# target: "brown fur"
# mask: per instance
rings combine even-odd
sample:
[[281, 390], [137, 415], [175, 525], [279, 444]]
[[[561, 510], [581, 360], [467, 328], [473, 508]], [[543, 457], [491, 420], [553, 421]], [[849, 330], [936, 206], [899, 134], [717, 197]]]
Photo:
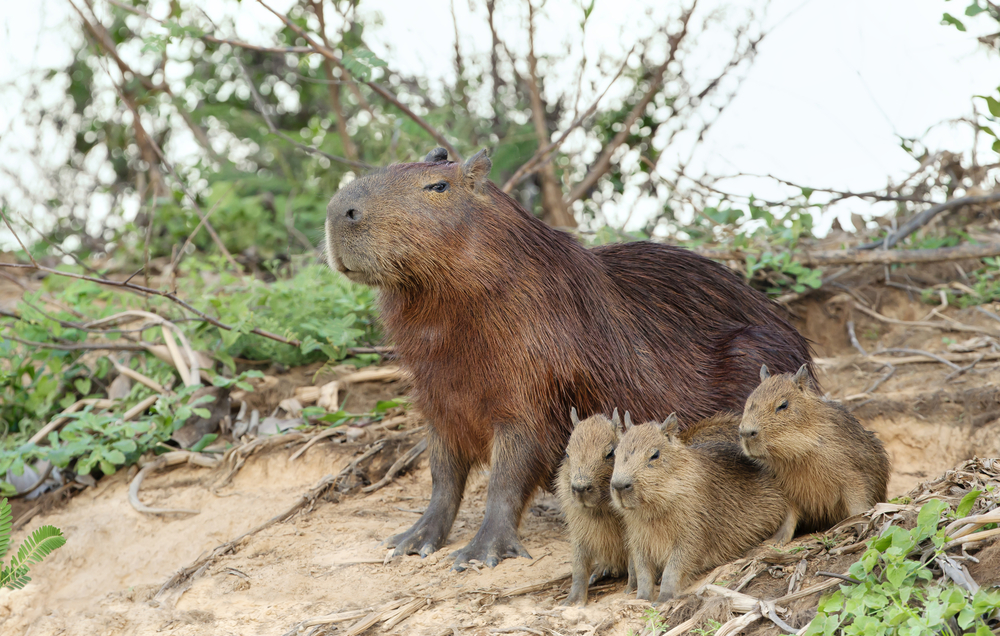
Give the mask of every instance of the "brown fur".
[[773, 303], [724, 266], [677, 247], [642, 241], [584, 249], [575, 239], [540, 222], [487, 180], [491, 162], [481, 153], [464, 163], [434, 162], [394, 165], [357, 179], [339, 191], [328, 206], [327, 243], [329, 264], [352, 280], [380, 288], [381, 319], [402, 363], [414, 374], [413, 402], [430, 421], [433, 497], [424, 516], [410, 530], [389, 540], [399, 554], [428, 554], [443, 545], [458, 510], [469, 469], [478, 464], [492, 465], [485, 520], [474, 540], [456, 555], [456, 567], [474, 557], [493, 566], [506, 556], [527, 555], [516, 534], [524, 506], [538, 486], [551, 484], [571, 430], [568, 413], [574, 404], [583, 413], [605, 413], [620, 405], [643, 421], [677, 410], [683, 426], [722, 409], [739, 410], [755, 384], [761, 363], [789, 372], [809, 361], [808, 346]]
[[628, 560], [620, 514], [611, 507], [609, 484], [614, 467], [614, 449], [618, 439], [617, 410], [611, 420], [599, 413], [576, 424], [567, 446], [566, 456], [560, 467], [557, 480], [557, 493], [568, 525], [573, 552], [573, 577], [571, 590], [564, 604], [586, 605], [588, 587], [591, 577], [605, 573], [619, 575], [629, 570], [629, 590], [634, 588], [631, 568], [627, 568]]
[[[813, 389], [807, 375], [803, 372], [766, 377], [748, 398], [740, 427], [741, 443], [744, 453], [772, 473], [789, 502], [788, 517], [773, 538], [778, 544], [792, 539], [797, 528], [803, 531], [825, 530], [846, 518], [866, 511], [886, 499], [890, 468], [890, 460], [882, 444], [874, 434], [866, 429], [839, 403], [826, 401]], [[762, 377], [768, 372], [764, 366]]]
[[728, 411], [714, 414], [696, 422], [687, 428], [679, 432], [678, 436], [681, 442], [688, 445], [716, 442], [725, 442], [733, 444], [740, 444], [739, 427], [742, 417], [741, 413]]
[[686, 447], [676, 435], [676, 420], [671, 427], [669, 418], [662, 426], [652, 423], [632, 427], [619, 441], [611, 484], [613, 504], [624, 520], [629, 551], [636, 573], [639, 599], [651, 600], [654, 581], [659, 574], [662, 578], [657, 602], [663, 602], [673, 597], [699, 573], [736, 558], [772, 534], [785, 516], [787, 505], [771, 477], [742, 455], [738, 446], [720, 441]]

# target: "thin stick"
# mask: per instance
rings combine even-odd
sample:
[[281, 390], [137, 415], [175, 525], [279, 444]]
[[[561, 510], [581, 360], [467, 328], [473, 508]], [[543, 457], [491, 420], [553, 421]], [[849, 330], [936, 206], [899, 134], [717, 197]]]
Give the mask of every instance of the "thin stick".
[[147, 397], [125, 412], [122, 416], [123, 421], [129, 421], [149, 408], [162, 396], [159, 395], [153, 395]]
[[[363, 81], [367, 86], [398, 108], [408, 117], [432, 136], [442, 147], [446, 148], [453, 157], [460, 161], [462, 156], [442, 134], [398, 99], [395, 95], [379, 85], [371, 81]], [[288, 17], [275, 10], [262, 0], [257, 2], [281, 20], [292, 30], [305, 39], [315, 52], [321, 54], [335, 64], [344, 73], [348, 73], [333, 51], [319, 43]]]
[[822, 576], [834, 578], [842, 580], [852, 584], [860, 584], [860, 581], [845, 575], [841, 574], [823, 571], [818, 571], [815, 573], [819, 576]]
[[952, 368], [952, 369], [959, 370], [959, 366], [943, 357], [933, 353], [922, 350], [903, 348], [889, 348], [880, 350], [880, 353], [904, 353], [922, 355], [935, 360]]
[[56, 418], [43, 427], [29, 439], [28, 444], [31, 445], [38, 444], [47, 437], [49, 433], [59, 428], [71, 419], [69, 415], [75, 413], [85, 406], [93, 406], [96, 408], [110, 408], [114, 406], [115, 401], [111, 400], [92, 398], [88, 398], [79, 400], [62, 411]]
[[18, 234], [14, 230], [4, 211], [4, 207], [0, 205], [0, 216], [2, 216], [5, 223], [19, 244], [30, 260], [32, 264], [37, 267], [37, 263], [31, 253], [25, 246]]
[[847, 320], [847, 328], [851, 343], [862, 355], [867, 357], [869, 354], [863, 347], [858, 340], [855, 331], [855, 325], [853, 320]]
[[852, 305], [860, 311], [878, 320], [891, 324], [898, 324], [913, 327], [924, 327], [938, 329], [946, 331], [966, 332], [983, 334], [995, 337], [1000, 337], [1000, 333], [990, 330], [954, 322], [943, 323], [924, 321], [909, 321], [896, 319], [885, 316], [856, 302]]
[[220, 460], [188, 451], [172, 451], [164, 454], [141, 468], [130, 483], [128, 495], [129, 501], [133, 508], [139, 512], [149, 514], [199, 514], [201, 510], [183, 509], [152, 508], [142, 503], [138, 496], [143, 479], [150, 473], [166, 467], [186, 463], [212, 468], [219, 464]]
[[[222, 195], [199, 222], [195, 228], [189, 235], [173, 260], [168, 267], [171, 272], [175, 272], [177, 267], [182, 259], [188, 246], [201, 229], [208, 221], [209, 217], [219, 208], [222, 202], [237, 186], [241, 182], [236, 182]], [[147, 244], [146, 252], [147, 264], [148, 262], [148, 246]], [[150, 222], [150, 232], [151, 226], [152, 216]]]
[[117, 371], [121, 374], [143, 384], [159, 394], [167, 394], [172, 393], [156, 381], [124, 365], [109, 357], [109, 359]]
[[146, 347], [136, 344], [100, 343], [87, 343], [67, 344], [38, 342], [25, 340], [15, 336], [5, 335], [0, 335], [0, 340], [11, 340], [29, 346], [40, 348], [67, 351], [145, 351]]
[[959, 376], [971, 370], [980, 362], [984, 359], [986, 354], [982, 354], [970, 364], [964, 367], [962, 367], [945, 377], [944, 381], [948, 382], [954, 378]]
[[395, 462], [378, 482], [362, 488], [362, 493], [371, 493], [383, 487], [392, 481], [396, 475], [414, 462], [426, 449], [428, 445], [428, 438], [426, 436]]

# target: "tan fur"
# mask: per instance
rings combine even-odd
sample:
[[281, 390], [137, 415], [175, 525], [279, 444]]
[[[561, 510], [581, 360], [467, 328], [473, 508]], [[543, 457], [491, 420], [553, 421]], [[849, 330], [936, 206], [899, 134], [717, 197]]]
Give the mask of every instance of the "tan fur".
[[714, 414], [696, 422], [678, 434], [680, 441], [688, 445], [716, 442], [726, 442], [734, 444], [740, 444], [739, 430], [742, 414], [727, 411]]
[[685, 446], [669, 426], [665, 430], [654, 424], [645, 424], [634, 427], [623, 436], [617, 447], [615, 466], [611, 482], [613, 504], [620, 512], [625, 523], [627, 543], [636, 572], [639, 599], [651, 600], [655, 578], [662, 574], [658, 603], [673, 598], [697, 574], [738, 557], [773, 533], [786, 515], [786, 505], [772, 478], [742, 455], [738, 446], [721, 441]]
[[[611, 506], [609, 485], [614, 466], [614, 449], [617, 442], [616, 424], [603, 415], [596, 415], [576, 424], [568, 444], [565, 458], [560, 467], [557, 480], [557, 491], [568, 525], [573, 551], [573, 579], [571, 591], [564, 604], [586, 604], [590, 576], [606, 572], [613, 575], [625, 573], [628, 560], [621, 517]], [[630, 575], [629, 587], [633, 583]]]
[[867, 511], [877, 503], [885, 501], [890, 470], [890, 460], [882, 444], [872, 432], [868, 431], [840, 404], [824, 400], [814, 389], [804, 374], [784, 374], [766, 378], [748, 398], [740, 427], [741, 445], [745, 454], [772, 473], [789, 502], [788, 517], [773, 538], [778, 544], [792, 539], [796, 530], [813, 531], [825, 530], [846, 518]]

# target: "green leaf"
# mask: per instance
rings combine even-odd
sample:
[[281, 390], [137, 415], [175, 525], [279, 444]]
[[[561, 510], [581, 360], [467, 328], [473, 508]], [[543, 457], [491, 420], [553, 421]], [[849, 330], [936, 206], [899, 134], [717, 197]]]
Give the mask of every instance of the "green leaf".
[[368, 82], [371, 78], [371, 73], [374, 68], [387, 66], [387, 63], [379, 58], [369, 50], [362, 48], [358, 48], [348, 52], [343, 57], [342, 62], [343, 66], [353, 75], [360, 80]]
[[65, 544], [66, 540], [59, 529], [52, 526], [46, 525], [35, 530], [21, 545], [16, 555], [11, 561], [9, 566], [0, 573], [0, 586], [4, 586], [14, 589], [21, 589], [31, 579], [26, 576], [31, 563], [37, 564], [54, 550]]
[[982, 491], [975, 488], [964, 496], [956, 508], [956, 515], [960, 518], [968, 515]]
[[985, 96], [989, 112], [995, 117], [1000, 117], [1000, 102], [995, 98], [991, 96]]
[[204, 419], [209, 419], [211, 416], [211, 410], [204, 408], [194, 408], [192, 410], [194, 414]]
[[917, 518], [917, 528], [913, 529], [919, 531], [920, 540], [927, 538], [935, 532], [942, 513], [947, 506], [942, 500], [936, 499], [932, 499], [925, 504], [921, 508]]
[[1000, 153], [1000, 140], [996, 140], [998, 141], [994, 141], [991, 147], [994, 152]]
[[112, 444], [112, 447], [125, 454], [135, 453], [138, 447], [135, 441], [131, 439], [118, 440]]
[[948, 25], [952, 25], [956, 27], [959, 31], [964, 32], [967, 30], [963, 23], [947, 12], [943, 14], [941, 24]]
[[79, 394], [85, 396], [89, 395], [91, 387], [91, 380], [88, 378], [79, 378], [74, 381], [74, 386], [77, 390]]
[[193, 452], [199, 452], [203, 451], [206, 447], [212, 443], [218, 438], [218, 434], [212, 433], [203, 435], [201, 439], [192, 446], [189, 450]]
[[12, 528], [12, 509], [6, 497], [0, 501], [0, 559], [4, 556], [8, 550]]
[[978, 2], [972, 2], [965, 10], [965, 15], [972, 17], [977, 15], [987, 10], [986, 8], [979, 5]]

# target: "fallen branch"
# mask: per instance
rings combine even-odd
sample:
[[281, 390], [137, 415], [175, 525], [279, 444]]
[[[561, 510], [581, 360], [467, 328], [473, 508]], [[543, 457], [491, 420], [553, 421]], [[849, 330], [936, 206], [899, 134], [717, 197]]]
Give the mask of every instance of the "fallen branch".
[[[870, 356], [862, 360], [886, 365], [890, 364], [896, 366], [905, 364], [924, 363], [935, 361], [940, 362], [939, 358], [952, 362], [969, 362], [978, 359], [982, 354], [982, 361], [1000, 360], [1000, 352], [991, 352], [986, 354], [966, 353], [943, 353], [930, 358], [922, 354], [899, 358]], [[848, 357], [824, 358], [816, 358], [812, 361], [819, 366], [833, 366], [851, 361], [859, 361], [858, 355]]]
[[383, 487], [392, 481], [396, 475], [404, 470], [412, 464], [428, 447], [428, 437], [424, 438], [398, 459], [394, 463], [380, 480], [368, 486], [362, 488], [362, 493], [371, 493]]
[[1000, 333], [988, 329], [966, 325], [953, 320], [946, 323], [933, 322], [929, 321], [909, 321], [892, 318], [883, 315], [854, 301], [853, 307], [865, 314], [885, 323], [903, 325], [909, 327], [920, 327], [938, 329], [945, 331], [965, 332], [982, 334], [994, 337], [1000, 337]]
[[211, 468], [217, 467], [220, 460], [206, 456], [200, 453], [195, 453], [188, 451], [172, 451], [164, 454], [142, 467], [135, 476], [130, 484], [128, 495], [129, 502], [136, 511], [148, 514], [199, 514], [201, 510], [185, 509], [151, 508], [142, 503], [138, 495], [143, 480], [148, 474], [169, 466], [173, 466], [183, 463]]
[[996, 202], [1000, 201], [1000, 192], [995, 192], [987, 195], [971, 196], [963, 197], [935, 205], [917, 214], [901, 226], [893, 233], [882, 239], [858, 247], [862, 250], [871, 250], [875, 248], [884, 246], [891, 248], [897, 243], [925, 225], [936, 216], [942, 212], [966, 206]]

